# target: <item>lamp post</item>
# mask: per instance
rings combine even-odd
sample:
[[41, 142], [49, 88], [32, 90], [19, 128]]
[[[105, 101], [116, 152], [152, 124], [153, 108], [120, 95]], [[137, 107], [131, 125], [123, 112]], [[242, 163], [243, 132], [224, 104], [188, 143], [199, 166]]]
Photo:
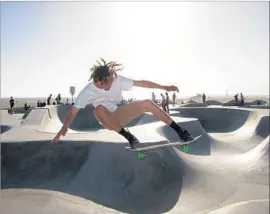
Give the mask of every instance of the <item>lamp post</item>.
[[75, 93], [75, 86], [70, 86], [70, 93], [72, 97], [72, 104], [73, 102], [73, 96]]

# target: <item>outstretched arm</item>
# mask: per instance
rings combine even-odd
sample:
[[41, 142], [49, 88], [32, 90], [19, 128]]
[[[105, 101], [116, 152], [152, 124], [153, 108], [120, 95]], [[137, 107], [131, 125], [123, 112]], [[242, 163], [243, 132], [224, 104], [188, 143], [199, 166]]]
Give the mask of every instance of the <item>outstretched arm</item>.
[[64, 137], [67, 132], [68, 128], [72, 122], [79, 111], [80, 110], [76, 108], [72, 106], [72, 107], [68, 114], [62, 127], [52, 141], [52, 143], [57, 143], [62, 135], [63, 135]]
[[80, 110], [72, 106], [67, 116], [63, 125], [63, 128], [67, 129], [70, 125], [76, 116], [79, 111]]
[[172, 85], [170, 86], [164, 86], [150, 81], [144, 80], [134, 80], [134, 86], [145, 88], [151, 88], [160, 89], [168, 91], [175, 91], [179, 92], [178, 88], [177, 87]]

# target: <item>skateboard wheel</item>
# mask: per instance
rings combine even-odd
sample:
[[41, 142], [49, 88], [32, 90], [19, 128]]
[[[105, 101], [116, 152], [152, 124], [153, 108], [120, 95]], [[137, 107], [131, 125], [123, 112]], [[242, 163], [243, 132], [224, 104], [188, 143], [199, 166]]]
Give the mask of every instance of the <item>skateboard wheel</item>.
[[137, 156], [139, 159], [143, 159], [145, 157], [146, 153], [144, 152], [139, 152], [138, 151]]
[[183, 151], [185, 152], [189, 152], [190, 150], [188, 146], [189, 145], [184, 145], [182, 148]]

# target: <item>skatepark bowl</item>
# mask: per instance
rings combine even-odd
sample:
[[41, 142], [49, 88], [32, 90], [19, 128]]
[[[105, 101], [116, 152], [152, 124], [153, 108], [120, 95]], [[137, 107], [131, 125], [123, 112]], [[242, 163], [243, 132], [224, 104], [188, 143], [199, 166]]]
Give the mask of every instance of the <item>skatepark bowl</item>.
[[[5, 214], [52, 214], [124, 213], [155, 214], [163, 213], [182, 214], [264, 214], [269, 213], [269, 110], [231, 107], [179, 107], [172, 109], [170, 114], [174, 121], [187, 130], [195, 137], [202, 135], [199, 139], [189, 145], [190, 153], [184, 153], [179, 146], [174, 146], [148, 151], [143, 159], [138, 158], [136, 152], [127, 151], [125, 147], [129, 145], [124, 138], [115, 132], [103, 129], [95, 119], [92, 106], [80, 111], [67, 133], [58, 144], [51, 144], [51, 141], [62, 125], [70, 106], [55, 106], [47, 108], [34, 108], [25, 115], [17, 116], [14, 120], [14, 115], [1, 114], [1, 123], [13, 128], [3, 133], [1, 125], [1, 180], [0, 213]], [[128, 130], [136, 136], [141, 142], [140, 146], [179, 141], [177, 134], [166, 124], [157, 120], [152, 114], [144, 114], [127, 125]]]

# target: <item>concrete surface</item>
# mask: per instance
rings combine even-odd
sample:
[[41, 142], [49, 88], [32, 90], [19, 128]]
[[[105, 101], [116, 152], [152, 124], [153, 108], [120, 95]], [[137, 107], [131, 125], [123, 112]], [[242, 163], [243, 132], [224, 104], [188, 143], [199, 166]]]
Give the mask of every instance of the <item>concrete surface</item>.
[[[181, 126], [187, 129], [195, 136], [202, 135], [201, 139], [190, 145], [191, 149], [191, 154], [183, 153], [177, 146], [160, 149], [149, 152], [145, 158], [141, 160], [136, 157], [136, 153], [127, 151], [123, 148], [128, 145], [125, 139], [116, 133], [98, 127], [95, 120], [92, 125], [89, 119], [93, 118], [93, 110], [89, 107], [80, 114], [65, 137], [57, 145], [53, 145], [49, 142], [54, 136], [60, 126], [67, 111], [68, 106], [61, 106], [48, 109], [33, 109], [28, 116], [1, 114], [1, 125], [13, 128], [1, 134], [1, 183], [0, 210], [1, 214], [34, 213], [72, 213], [76, 214], [89, 213], [144, 213], [201, 214], [205, 213], [220, 214], [243, 213], [247, 214], [256, 213], [265, 214], [269, 212], [269, 110], [253, 109], [228, 108], [222, 107], [174, 108], [171, 114], [172, 118]], [[174, 142], [178, 140], [176, 133], [169, 127], [149, 114], [145, 114], [129, 124], [128, 128], [130, 132], [136, 135], [143, 144], [159, 143], [166, 141]]]

